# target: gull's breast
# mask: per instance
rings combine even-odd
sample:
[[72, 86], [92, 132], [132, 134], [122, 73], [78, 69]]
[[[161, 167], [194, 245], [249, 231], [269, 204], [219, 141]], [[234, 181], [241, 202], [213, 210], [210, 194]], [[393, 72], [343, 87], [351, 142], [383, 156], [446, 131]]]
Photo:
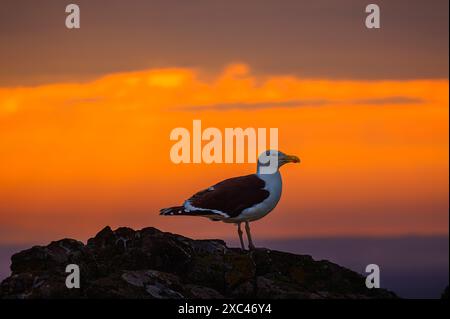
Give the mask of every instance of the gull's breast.
[[243, 210], [241, 214], [229, 222], [233, 222], [252, 221], [257, 220], [265, 216], [269, 213], [275, 208], [279, 201], [281, 197], [282, 189], [282, 183], [281, 176], [279, 172], [269, 175], [263, 175], [259, 176], [266, 182], [264, 189], [269, 191], [270, 195], [263, 201], [248, 208]]

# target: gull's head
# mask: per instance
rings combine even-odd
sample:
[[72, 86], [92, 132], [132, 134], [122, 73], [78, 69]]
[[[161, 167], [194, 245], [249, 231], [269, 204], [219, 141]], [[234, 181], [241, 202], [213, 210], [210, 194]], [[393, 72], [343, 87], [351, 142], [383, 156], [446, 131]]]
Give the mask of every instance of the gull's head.
[[268, 150], [262, 153], [261, 153], [258, 159], [258, 172], [267, 174], [274, 173], [282, 166], [288, 163], [300, 163], [300, 159], [294, 155], [288, 155], [280, 151], [276, 150]]

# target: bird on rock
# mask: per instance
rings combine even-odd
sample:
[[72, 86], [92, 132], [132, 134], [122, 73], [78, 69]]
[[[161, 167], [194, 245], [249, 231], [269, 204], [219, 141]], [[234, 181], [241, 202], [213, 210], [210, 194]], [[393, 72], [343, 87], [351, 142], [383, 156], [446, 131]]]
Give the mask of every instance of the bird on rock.
[[[241, 246], [244, 249], [243, 233], [241, 229], [241, 223], [245, 223], [245, 228], [247, 236], [249, 249], [254, 249], [249, 223], [263, 218], [275, 208], [280, 199], [282, 191], [282, 180], [279, 168], [285, 164], [290, 163], [299, 163], [300, 159], [296, 156], [292, 155], [287, 155], [281, 151], [269, 150], [264, 152], [258, 157], [257, 168], [257, 173], [248, 175], [230, 178], [222, 181], [210, 187], [196, 193], [191, 197], [185, 201], [183, 205], [166, 208], [160, 210], [160, 215], [171, 216], [196, 216], [205, 217], [215, 221], [221, 221], [227, 223], [236, 223]], [[268, 169], [274, 165], [274, 169]]]

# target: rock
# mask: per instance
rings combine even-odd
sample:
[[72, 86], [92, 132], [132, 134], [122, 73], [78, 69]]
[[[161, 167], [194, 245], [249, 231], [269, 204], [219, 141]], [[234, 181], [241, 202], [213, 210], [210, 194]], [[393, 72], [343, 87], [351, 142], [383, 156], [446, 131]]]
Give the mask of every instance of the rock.
[[[316, 261], [310, 256], [293, 254], [265, 249], [257, 249], [250, 252], [235, 248], [229, 248], [222, 240], [195, 240], [149, 227], [138, 231], [123, 227], [113, 231], [110, 227], [106, 227], [94, 237], [88, 240], [87, 244], [71, 239], [55, 241], [46, 246], [36, 246], [18, 253], [12, 256], [11, 275], [0, 284], [0, 298], [138, 298], [142, 299], [187, 298], [305, 298], [309, 299], [332, 298], [396, 298], [395, 294], [383, 289], [366, 289], [365, 278], [359, 274], [328, 261]], [[65, 271], [67, 264], [77, 264], [80, 269], [80, 288], [67, 289], [65, 282], [68, 275]]]

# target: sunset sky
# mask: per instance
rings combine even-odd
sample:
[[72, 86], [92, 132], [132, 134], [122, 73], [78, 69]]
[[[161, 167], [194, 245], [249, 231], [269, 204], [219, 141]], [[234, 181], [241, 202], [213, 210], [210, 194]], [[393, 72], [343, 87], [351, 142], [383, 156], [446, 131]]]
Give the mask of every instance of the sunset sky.
[[235, 235], [235, 227], [198, 218], [170, 218], [157, 215], [160, 208], [179, 204], [195, 192], [225, 178], [255, 172], [255, 164], [173, 164], [170, 159], [170, 131], [178, 126], [192, 130], [192, 120], [199, 119], [204, 127], [278, 128], [280, 150], [300, 156], [302, 164], [282, 167], [283, 195], [277, 209], [252, 227], [259, 238], [353, 236], [448, 235], [449, 181], [449, 162], [448, 1], [378, 1], [382, 11], [381, 30], [369, 30], [364, 27], [365, 1], [246, 1], [242, 3], [230, 1], [72, 1], [81, 7], [81, 30], [65, 29], [65, 5], [71, 2], [46, 0], [42, 1], [2, 1], [0, 9], [0, 221], [0, 244], [41, 243], [60, 237], [88, 238], [106, 225], [139, 228], [150, 226], [196, 238], [228, 238]]

